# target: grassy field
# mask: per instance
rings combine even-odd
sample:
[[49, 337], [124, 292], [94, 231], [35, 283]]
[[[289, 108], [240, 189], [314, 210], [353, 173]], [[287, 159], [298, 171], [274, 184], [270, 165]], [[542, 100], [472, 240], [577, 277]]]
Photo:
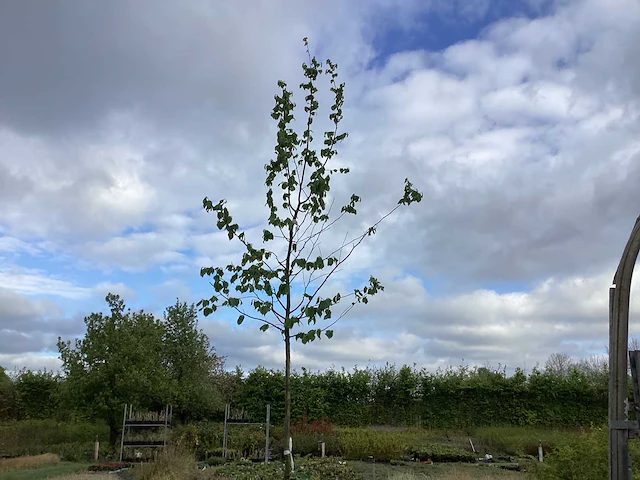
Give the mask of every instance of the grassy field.
[[[81, 471], [85, 471], [89, 465], [88, 463], [61, 462], [26, 468], [22, 468], [14, 470], [7, 470], [0, 472], [0, 479], [5, 480], [40, 480], [52, 478], [57, 478], [65, 476], [69, 477], [71, 475]], [[97, 480], [96, 476], [92, 474], [91, 478]]]

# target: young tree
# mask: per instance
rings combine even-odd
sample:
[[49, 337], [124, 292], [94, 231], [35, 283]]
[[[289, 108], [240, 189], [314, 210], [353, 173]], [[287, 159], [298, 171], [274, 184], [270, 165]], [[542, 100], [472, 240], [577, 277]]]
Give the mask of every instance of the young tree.
[[[217, 213], [217, 228], [227, 233], [229, 240], [238, 240], [246, 248], [240, 264], [230, 264], [225, 267], [202, 267], [200, 276], [211, 276], [215, 294], [198, 302], [206, 317], [222, 306], [238, 311], [238, 325], [248, 318], [261, 322], [261, 331], [274, 328], [282, 334], [285, 350], [285, 409], [283, 435], [286, 443], [289, 436], [291, 404], [290, 380], [291, 374], [291, 338], [307, 343], [320, 338], [322, 333], [329, 339], [333, 334], [331, 327], [357, 303], [367, 303], [369, 298], [384, 288], [372, 275], [367, 285], [348, 294], [320, 295], [327, 282], [369, 235], [375, 234], [377, 226], [398, 208], [421, 200], [422, 195], [405, 179], [404, 194], [393, 209], [353, 239], [343, 241], [334, 251], [323, 255], [319, 247], [321, 237], [346, 215], [356, 215], [360, 196], [353, 194], [334, 219], [330, 217], [332, 204], [328, 199], [332, 175], [349, 173], [349, 168], [335, 168], [329, 164], [337, 153], [336, 146], [347, 137], [347, 132], [339, 132], [338, 127], [343, 117], [344, 83], [337, 83], [337, 64], [329, 60], [323, 65], [310, 55], [306, 37], [304, 41], [309, 62], [302, 65], [306, 81], [299, 86], [305, 93], [305, 127], [300, 137], [292, 127], [295, 105], [291, 92], [284, 81], [279, 81], [280, 95], [276, 95], [272, 116], [278, 127], [275, 158], [266, 164], [266, 204], [269, 208], [268, 225], [262, 232], [262, 248], [256, 248], [234, 222], [224, 199], [214, 204], [208, 197], [203, 200], [205, 211]], [[323, 146], [318, 153], [313, 146], [314, 139], [312, 126], [319, 109], [317, 81], [322, 73], [328, 77], [333, 98], [329, 116], [331, 127], [324, 133]], [[334, 319], [332, 309], [347, 298], [349, 305]], [[329, 326], [318, 328], [317, 323], [320, 319], [333, 320]], [[289, 462], [285, 455], [285, 479], [290, 475]]]

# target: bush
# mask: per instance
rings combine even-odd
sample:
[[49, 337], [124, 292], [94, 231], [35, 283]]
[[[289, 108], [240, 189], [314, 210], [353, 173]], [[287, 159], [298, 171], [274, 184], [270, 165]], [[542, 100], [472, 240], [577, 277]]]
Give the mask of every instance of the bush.
[[60, 422], [53, 420], [27, 420], [25, 421], [13, 421], [0, 424], [0, 456], [38, 455], [44, 453], [59, 453], [63, 455], [62, 448], [68, 453], [70, 448], [67, 444], [76, 444], [73, 449], [81, 448], [77, 444], [82, 444], [91, 452], [97, 435], [101, 441], [101, 447], [106, 446], [109, 433], [108, 429], [105, 425], [81, 422], [74, 423]]
[[400, 432], [384, 432], [368, 429], [366, 430], [362, 429], [350, 428], [340, 430], [339, 437], [341, 456], [348, 459], [363, 460], [367, 459], [371, 456], [377, 459], [385, 460], [398, 459], [403, 457], [403, 453], [406, 448], [407, 436]]
[[445, 462], [463, 462], [472, 463], [476, 461], [476, 456], [471, 452], [465, 451], [450, 445], [438, 444], [432, 443], [409, 448], [407, 454], [413, 459], [422, 461]]
[[186, 449], [174, 446], [161, 451], [157, 456], [154, 462], [141, 464], [135, 467], [135, 476], [136, 480], [194, 480], [198, 478], [199, 474], [194, 456]]
[[125, 468], [131, 468], [135, 465], [133, 463], [125, 462], [117, 462], [109, 462], [98, 464], [96, 464], [89, 466], [88, 470], [94, 472], [105, 472], [116, 471]]
[[[350, 467], [336, 459], [301, 458], [296, 460], [295, 465], [295, 470], [292, 476], [292, 480], [354, 480], [358, 478]], [[242, 461], [227, 464], [223, 467], [216, 470], [216, 477], [221, 478], [239, 480], [272, 479], [283, 477], [283, 464], [280, 462], [271, 462], [267, 464], [261, 463], [253, 463]]]
[[545, 480], [600, 480], [608, 477], [608, 438], [607, 429], [599, 427], [587, 432], [581, 433], [568, 440], [564, 443], [556, 447], [552, 453], [546, 457], [544, 462], [538, 466], [536, 474], [538, 478]]

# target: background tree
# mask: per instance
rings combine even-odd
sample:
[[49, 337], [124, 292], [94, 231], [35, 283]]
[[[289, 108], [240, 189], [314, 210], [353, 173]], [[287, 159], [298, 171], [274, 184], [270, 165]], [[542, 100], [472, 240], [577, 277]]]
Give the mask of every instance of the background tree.
[[223, 359], [217, 356], [206, 335], [198, 330], [195, 306], [178, 301], [164, 312], [164, 322], [147, 312], [126, 310], [124, 302], [118, 295], [109, 294], [105, 297], [111, 314], [93, 313], [85, 318], [86, 330], [84, 338], [74, 342], [58, 340], [58, 347], [66, 376], [64, 390], [69, 400], [79, 412], [89, 417], [105, 421], [110, 428], [110, 442], [115, 444], [122, 420], [123, 404], [127, 403], [141, 409], [161, 409], [166, 403], [175, 402], [174, 412], [181, 418], [201, 418], [211, 414], [221, 405], [215, 390], [215, 376], [223, 366]]
[[[199, 302], [206, 317], [220, 306], [230, 307], [238, 311], [238, 325], [248, 317], [262, 322], [261, 329], [276, 328], [282, 335], [285, 347], [285, 412], [283, 435], [286, 443], [289, 436], [291, 405], [291, 337], [305, 343], [320, 338], [323, 332], [330, 339], [333, 333], [330, 327], [358, 303], [364, 303], [383, 288], [376, 278], [370, 277], [369, 284], [348, 294], [337, 292], [330, 296], [322, 296], [321, 292], [329, 279], [344, 263], [367, 236], [375, 234], [377, 225], [399, 207], [421, 201], [422, 195], [405, 179], [404, 194], [393, 209], [359, 235], [343, 242], [327, 254], [320, 251], [320, 239], [346, 215], [356, 215], [360, 196], [353, 194], [335, 218], [330, 218], [332, 202], [328, 201], [332, 175], [337, 173], [346, 174], [349, 168], [333, 168], [329, 163], [337, 153], [336, 146], [347, 137], [347, 132], [339, 132], [338, 127], [343, 115], [344, 83], [337, 83], [337, 65], [327, 59], [324, 66], [311, 56], [305, 39], [309, 64], [303, 63], [305, 81], [300, 86], [305, 94], [305, 128], [300, 137], [293, 129], [295, 103], [285, 81], [279, 81], [280, 95], [276, 95], [272, 116], [278, 127], [275, 159], [266, 164], [266, 203], [269, 209], [268, 226], [262, 233], [262, 248], [256, 248], [234, 222], [224, 200], [214, 203], [206, 197], [202, 202], [206, 211], [217, 213], [217, 227], [228, 234], [229, 240], [238, 240], [245, 248], [240, 265], [230, 264], [225, 267], [203, 267], [200, 275], [213, 277], [214, 295]], [[319, 108], [317, 80], [323, 73], [329, 79], [333, 100], [329, 115], [330, 128], [323, 134], [323, 146], [319, 152], [314, 148], [312, 126]], [[336, 318], [332, 309], [348, 297], [348, 305]], [[319, 329], [316, 322], [321, 319], [333, 321], [327, 326]], [[289, 477], [290, 464], [285, 457], [285, 478]], [[273, 248], [266, 248], [270, 241], [275, 243]]]
[[62, 380], [59, 375], [47, 370], [34, 372], [28, 369], [20, 371], [15, 381], [15, 393], [17, 413], [20, 419], [44, 419], [57, 417], [59, 412], [60, 394]]
[[571, 370], [575, 365], [573, 361], [570, 356], [565, 353], [554, 353], [550, 355], [545, 363], [545, 370], [549, 371], [557, 375], [565, 376], [569, 374]]
[[183, 422], [210, 417], [222, 408], [222, 400], [216, 384], [223, 372], [224, 359], [216, 355], [215, 350], [206, 334], [198, 329], [197, 312], [195, 306], [176, 300], [176, 303], [165, 310], [163, 323], [164, 333], [162, 340], [164, 345], [162, 359], [167, 369], [169, 392], [175, 415]]
[[70, 341], [64, 342], [59, 337], [58, 346], [63, 370], [66, 375], [66, 392], [78, 410], [89, 417], [105, 421], [110, 429], [110, 444], [115, 444], [121, 424], [124, 403], [134, 404], [139, 408], [160, 408], [168, 397], [167, 374], [162, 361], [164, 330], [161, 323], [151, 314], [140, 311], [125, 310], [125, 303], [119, 296], [110, 293], [105, 297], [111, 314], [93, 313], [85, 317], [86, 331], [83, 339], [76, 339], [73, 347]]
[[6, 373], [5, 369], [0, 365], [0, 420], [6, 420], [12, 418], [15, 414], [15, 393], [13, 381], [11, 379]]

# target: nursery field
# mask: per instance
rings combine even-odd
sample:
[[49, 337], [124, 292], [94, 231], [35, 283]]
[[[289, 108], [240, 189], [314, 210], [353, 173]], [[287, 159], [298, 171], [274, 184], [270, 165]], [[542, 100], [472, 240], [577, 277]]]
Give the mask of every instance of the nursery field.
[[[350, 480], [386, 479], [409, 480], [421, 478], [446, 479], [548, 479], [579, 478], [587, 480], [605, 478], [607, 469], [607, 447], [606, 430], [601, 428], [561, 429], [523, 427], [487, 427], [456, 430], [388, 427], [346, 428], [315, 422], [303, 424], [297, 423], [293, 431], [296, 479], [321, 479]], [[272, 461], [266, 465], [258, 460], [264, 457], [264, 431], [257, 426], [239, 426], [229, 431], [229, 462], [224, 462], [221, 455], [223, 425], [211, 421], [175, 426], [171, 433], [171, 448], [157, 457], [155, 462], [133, 465], [117, 474], [125, 478], [146, 479], [166, 478], [187, 479], [232, 479], [245, 480], [278, 478], [282, 468], [279, 453], [279, 430], [275, 427], [271, 433]], [[106, 471], [119, 469], [117, 448], [101, 444], [99, 461], [91, 467], [94, 439], [108, 439], [108, 428], [97, 424], [67, 423], [45, 420], [0, 423], [0, 456], [7, 457], [0, 460], [0, 479], [81, 478], [79, 474], [97, 480], [105, 473], [88, 473], [89, 469]], [[632, 442], [634, 465], [640, 465], [640, 444]], [[541, 440], [545, 454], [543, 463], [537, 462], [537, 449]], [[318, 444], [325, 441], [327, 458], [319, 458]], [[484, 461], [485, 453], [492, 456], [492, 461]], [[640, 478], [640, 471], [635, 471], [635, 478]]]

